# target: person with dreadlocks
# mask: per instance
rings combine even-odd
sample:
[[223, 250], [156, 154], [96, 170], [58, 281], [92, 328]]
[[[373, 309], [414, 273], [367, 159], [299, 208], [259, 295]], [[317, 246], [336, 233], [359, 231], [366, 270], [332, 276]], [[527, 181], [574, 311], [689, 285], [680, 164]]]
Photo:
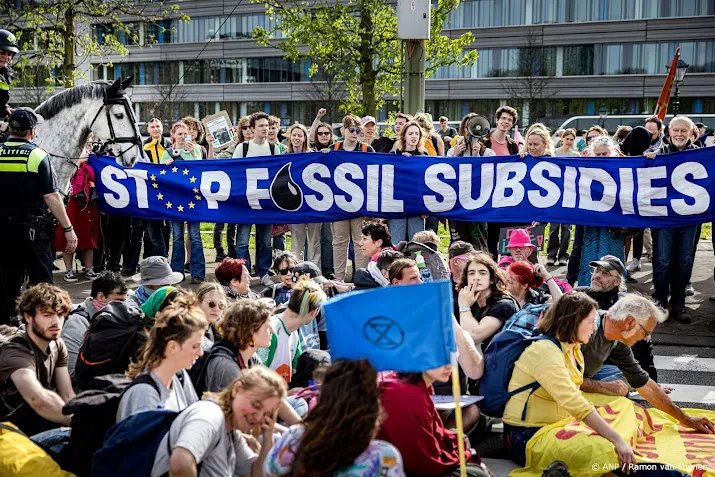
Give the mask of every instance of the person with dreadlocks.
[[292, 426], [275, 444], [266, 457], [263, 470], [266, 476], [277, 476], [290, 475], [307, 477], [332, 475], [361, 477], [374, 476], [396, 477], [404, 476], [401, 454], [393, 445], [374, 438], [382, 416], [376, 369], [366, 360], [355, 361], [339, 360], [328, 369], [321, 387], [317, 405], [309, 413], [303, 423]]

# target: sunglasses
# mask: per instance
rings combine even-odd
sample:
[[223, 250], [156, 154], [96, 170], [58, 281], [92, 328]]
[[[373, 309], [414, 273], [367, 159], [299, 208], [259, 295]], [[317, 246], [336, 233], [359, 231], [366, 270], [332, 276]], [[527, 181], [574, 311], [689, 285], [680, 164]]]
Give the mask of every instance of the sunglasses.
[[319, 132], [321, 131], [317, 132], [317, 135], [322, 136], [328, 136], [332, 133], [328, 132]]
[[246, 130], [250, 129], [250, 126], [242, 126], [241, 128], [242, 130]]
[[278, 272], [281, 275], [288, 275], [292, 273], [294, 269], [293, 267], [289, 268], [279, 269]]
[[213, 309], [217, 307], [220, 309], [218, 310], [224, 310], [226, 306], [226, 304], [222, 302], [221, 303], [217, 303], [213, 301], [209, 301], [208, 304], [209, 308]]
[[358, 134], [362, 131], [358, 128], [348, 128], [348, 131], [353, 134]]
[[589, 142], [587, 141], [591, 141], [595, 138], [599, 136], [587, 136], [586, 141]]

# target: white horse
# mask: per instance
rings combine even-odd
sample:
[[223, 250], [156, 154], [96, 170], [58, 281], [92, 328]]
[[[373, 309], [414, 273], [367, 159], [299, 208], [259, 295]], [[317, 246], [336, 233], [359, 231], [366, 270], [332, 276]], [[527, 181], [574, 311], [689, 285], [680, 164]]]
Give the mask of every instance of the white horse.
[[35, 112], [43, 117], [45, 121], [37, 125], [35, 143], [50, 154], [53, 167], [57, 176], [57, 183], [60, 191], [68, 192], [71, 179], [78, 167], [77, 163], [84, 150], [90, 131], [94, 140], [102, 143], [102, 148], [107, 154], [117, 157], [118, 162], [127, 167], [132, 167], [143, 150], [139, 130], [134, 114], [132, 104], [125, 91], [131, 84], [133, 76], [123, 81], [118, 79], [113, 83], [99, 81], [70, 88], [51, 97], [36, 108]]

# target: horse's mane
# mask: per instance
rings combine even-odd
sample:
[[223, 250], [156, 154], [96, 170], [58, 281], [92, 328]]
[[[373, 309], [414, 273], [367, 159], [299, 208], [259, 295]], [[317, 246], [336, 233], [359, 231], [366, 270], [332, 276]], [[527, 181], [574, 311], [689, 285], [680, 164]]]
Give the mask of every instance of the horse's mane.
[[51, 118], [63, 110], [78, 104], [83, 100], [88, 98], [93, 99], [103, 99], [106, 90], [110, 87], [110, 83], [103, 81], [98, 81], [87, 84], [73, 87], [60, 92], [49, 98], [37, 107], [35, 111], [45, 119]]

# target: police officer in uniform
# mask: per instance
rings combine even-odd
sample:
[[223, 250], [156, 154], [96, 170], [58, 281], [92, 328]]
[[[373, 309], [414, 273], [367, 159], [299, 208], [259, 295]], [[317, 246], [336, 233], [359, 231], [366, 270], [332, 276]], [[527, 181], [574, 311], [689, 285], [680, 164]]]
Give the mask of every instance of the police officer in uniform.
[[67, 242], [66, 253], [73, 253], [77, 245], [77, 239], [57, 187], [56, 178], [48, 153], [31, 142], [34, 137], [38, 118], [31, 109], [19, 108], [11, 113], [8, 120], [9, 139], [0, 146], [0, 250], [0, 324], [8, 324], [15, 313], [15, 300], [19, 296], [25, 275], [29, 275], [29, 285], [45, 282], [53, 283], [51, 245], [55, 233], [55, 217], [63, 228]]
[[7, 30], [0, 29], [0, 117], [5, 118], [11, 111], [8, 105], [9, 97], [9, 85], [14, 75], [10, 69], [10, 64], [15, 55], [20, 52], [15, 35]]

